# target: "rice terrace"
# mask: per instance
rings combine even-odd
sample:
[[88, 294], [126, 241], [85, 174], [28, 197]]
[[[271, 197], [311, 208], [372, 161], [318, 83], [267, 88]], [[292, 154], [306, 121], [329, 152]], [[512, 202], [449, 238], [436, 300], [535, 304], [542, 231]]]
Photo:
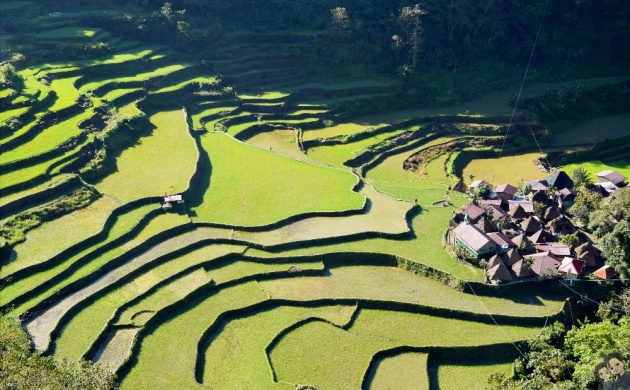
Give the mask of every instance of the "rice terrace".
[[[592, 369], [610, 352], [630, 353], [630, 290], [624, 289], [630, 273], [630, 195], [625, 181], [630, 175], [630, 31], [624, 1], [592, 1], [596, 6], [549, 4], [545, 2], [441, 1], [272, 1], [54, 1], [0, 1], [0, 388], [243, 389], [401, 389], [598, 388]], [[624, 336], [605, 338], [588, 326], [600, 326]], [[597, 345], [585, 353], [580, 344]], [[620, 383], [625, 373], [608, 378]]]

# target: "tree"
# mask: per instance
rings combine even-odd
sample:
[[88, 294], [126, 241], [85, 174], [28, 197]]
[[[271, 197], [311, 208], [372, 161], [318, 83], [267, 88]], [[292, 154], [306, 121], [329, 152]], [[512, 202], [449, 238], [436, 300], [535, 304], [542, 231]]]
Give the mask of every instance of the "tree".
[[538, 218], [542, 220], [544, 215], [546, 205], [545, 204], [541, 202], [536, 201], [533, 203], [534, 213]]
[[590, 192], [585, 186], [581, 186], [576, 189], [577, 194], [576, 196], [574, 205], [571, 207], [570, 211], [577, 219], [581, 224], [587, 225], [589, 221], [590, 214], [599, 207], [602, 200], [602, 198], [600, 194]]
[[[610, 196], [610, 201], [607, 205], [597, 202], [593, 209], [588, 215], [589, 227], [596, 236], [600, 238], [599, 243], [602, 254], [605, 258], [607, 264], [613, 267], [625, 277], [630, 275], [630, 188], [626, 187], [617, 191]], [[590, 202], [586, 199], [585, 203]]]
[[616, 224], [612, 232], [604, 235], [600, 241], [600, 248], [607, 264], [615, 268], [624, 278], [630, 276], [630, 221], [623, 220]]
[[425, 10], [421, 9], [419, 4], [416, 4], [412, 7], [403, 7], [400, 12], [398, 19], [404, 30], [406, 35], [407, 41], [410, 47], [410, 51], [412, 62], [411, 69], [416, 70], [418, 55], [420, 51], [422, 29], [421, 16], [427, 13]]
[[573, 179], [575, 187], [583, 186], [590, 189], [593, 185], [593, 180], [589, 175], [586, 169], [582, 167], [578, 167], [571, 172], [571, 178]]
[[573, 248], [577, 247], [579, 245], [580, 241], [578, 237], [572, 234], [567, 234], [560, 237], [560, 241], [561, 243], [570, 247]]
[[350, 20], [348, 13], [345, 7], [337, 7], [330, 10], [332, 16], [333, 26], [334, 26], [340, 29], [348, 29]]
[[114, 376], [102, 368], [85, 361], [75, 363], [67, 361], [58, 361], [51, 357], [43, 357], [37, 352], [31, 352], [31, 341], [23, 330], [18, 319], [0, 316], [0, 389], [43, 389], [60, 390], [99, 389], [106, 390], [115, 388]]
[[490, 193], [492, 190], [491, 188], [485, 185], [481, 185], [477, 187], [474, 193], [477, 197], [478, 198], [482, 199], [486, 199], [490, 194]]
[[594, 381], [592, 373], [593, 367], [611, 352], [620, 351], [630, 351], [630, 317], [624, 317], [620, 320], [618, 325], [608, 320], [596, 323], [589, 323], [574, 328], [567, 332], [565, 343], [565, 348], [575, 357], [577, 361], [573, 375], [574, 381], [585, 388]]
[[605, 210], [599, 209], [592, 211], [589, 217], [588, 229], [593, 232], [596, 237], [600, 238], [609, 233], [614, 229], [614, 225], [612, 216]]

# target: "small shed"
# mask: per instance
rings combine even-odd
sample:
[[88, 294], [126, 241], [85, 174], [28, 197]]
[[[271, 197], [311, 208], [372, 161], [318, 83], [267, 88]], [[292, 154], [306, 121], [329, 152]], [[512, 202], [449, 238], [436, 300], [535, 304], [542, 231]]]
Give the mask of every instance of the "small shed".
[[183, 197], [181, 194], [169, 195], [165, 194], [164, 198], [163, 199], [162, 208], [165, 209], [170, 209], [175, 205], [184, 203], [183, 202]]
[[584, 260], [587, 266], [591, 266], [592, 267], [596, 266], [596, 260], [598, 255], [597, 250], [592, 244], [591, 242], [587, 242], [575, 248], [575, 252], [579, 259]]
[[570, 274], [576, 276], [580, 275], [582, 271], [585, 266], [585, 261], [581, 260], [570, 257], [565, 257], [562, 262], [558, 268], [559, 273]]
[[598, 183], [604, 183], [609, 182], [613, 184], [617, 187], [621, 187], [625, 185], [626, 177], [616, 171], [612, 170], [605, 170], [600, 172], [595, 175]]
[[614, 277], [616, 273], [612, 267], [608, 265], [606, 265], [593, 272], [593, 275], [601, 279], [602, 279], [606, 280], [614, 278]]
[[513, 199], [518, 190], [513, 186], [509, 184], [502, 184], [498, 186], [494, 189], [494, 190], [496, 197], [502, 199], [506, 201]]
[[487, 275], [490, 282], [494, 284], [504, 282], [508, 282], [513, 280], [512, 276], [510, 272], [503, 262], [499, 259], [497, 259], [493, 267], [487, 270]]

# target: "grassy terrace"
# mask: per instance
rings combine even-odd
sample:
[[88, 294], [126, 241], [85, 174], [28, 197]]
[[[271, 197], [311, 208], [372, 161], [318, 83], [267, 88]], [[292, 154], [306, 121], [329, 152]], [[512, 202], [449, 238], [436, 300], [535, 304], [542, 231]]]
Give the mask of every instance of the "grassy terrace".
[[562, 167], [563, 170], [570, 173], [575, 169], [579, 167], [585, 168], [591, 177], [600, 172], [606, 170], [614, 170], [620, 173], [626, 177], [630, 177], [630, 161], [626, 160], [622, 160], [612, 161], [604, 163], [598, 160], [588, 161], [577, 164], [573, 164]]
[[114, 82], [117, 83], [143, 82], [149, 79], [160, 77], [184, 68], [188, 65], [179, 63], [166, 66], [159, 67], [150, 71], [137, 74], [133, 76], [117, 77], [116, 79], [106, 78], [96, 80], [92, 80], [82, 85], [79, 89], [83, 92], [93, 91], [99, 88]]
[[270, 370], [265, 368], [268, 364], [265, 349], [267, 345], [279, 332], [299, 321], [311, 318], [322, 319], [341, 326], [349, 322], [356, 308], [352, 306], [325, 306], [316, 308], [294, 307], [281, 307], [271, 310], [261, 312], [246, 318], [237, 319], [226, 324], [205, 353], [206, 359], [204, 385], [212, 387], [241, 388], [291, 388], [288, 383], [284, 383], [279, 386], [274, 386]]
[[9, 264], [5, 264], [0, 270], [1, 275], [7, 275], [18, 269], [42, 262], [64, 249], [86, 238], [95, 234], [101, 230], [105, 221], [110, 214], [118, 205], [114, 200], [108, 197], [102, 197], [87, 207], [58, 219], [42, 225], [26, 234], [26, 241], [15, 247], [13, 259]]
[[155, 127], [150, 136], [141, 138], [136, 145], [125, 150], [116, 161], [116, 171], [97, 184], [96, 188], [102, 193], [112, 196], [122, 203], [145, 197], [160, 196], [166, 193], [177, 193], [185, 190], [194, 171], [197, 158], [197, 152], [194, 141], [189, 134], [182, 110], [175, 110], [155, 114], [150, 117], [150, 121]]
[[[350, 191], [358, 179], [349, 173], [300, 162], [254, 147], [239, 142], [224, 134], [218, 133], [209, 133], [202, 136], [201, 141], [203, 147], [209, 155], [212, 168], [209, 188], [204, 192], [202, 204], [192, 209], [196, 215], [194, 220], [241, 225], [263, 225], [281, 220], [293, 215], [309, 212], [339, 211], [362, 208], [363, 197]], [[266, 210], [262, 214], [257, 210]], [[319, 186], [315, 183], [326, 183]]]
[[471, 181], [469, 175], [473, 174], [476, 179], [482, 179], [488, 181], [493, 184], [510, 183], [517, 186], [521, 180], [542, 179], [550, 174], [542, 172], [532, 161], [541, 157], [540, 153], [528, 153], [514, 156], [509, 156], [498, 158], [476, 159], [466, 166], [463, 173], [463, 178], [468, 185]]
[[427, 362], [428, 354], [420, 353], [406, 353], [381, 360], [376, 367], [376, 373], [370, 383], [370, 389], [395, 389], [397, 388], [422, 389], [429, 387], [429, 380]]
[[[62, 272], [75, 262], [102, 246], [119, 237], [130, 230], [150, 211], [156, 207], [153, 205], [141, 207], [119, 216], [105, 238], [100, 243], [85, 249], [76, 254], [66, 258], [57, 264], [53, 264], [49, 267], [41, 272], [35, 273], [26, 278], [18, 280], [4, 288], [2, 297], [0, 303], [4, 304], [48, 280], [57, 274]], [[77, 225], [74, 219], [85, 217], [80, 211], [59, 219], [56, 227], [63, 228], [67, 226], [72, 228]], [[26, 260], [20, 263], [11, 263], [2, 269], [4, 276], [33, 264], [42, 262], [30, 262]], [[49, 250], [48, 258], [52, 257], [56, 253], [47, 248], [33, 248], [32, 251], [41, 258], [44, 254], [40, 253], [45, 249]], [[41, 235], [47, 232], [43, 230], [36, 229], [28, 233], [31, 236], [36, 233]], [[25, 246], [33, 241], [32, 239], [24, 244], [22, 250], [17, 252], [18, 256], [22, 253], [28, 253]], [[93, 221], [98, 227], [98, 220], [90, 219], [88, 215], [85, 221]], [[95, 261], [87, 269], [94, 269], [97, 264]], [[62, 247], [66, 248], [75, 242], [68, 242]], [[47, 226], [56, 224], [53, 223], [42, 225], [47, 228]], [[91, 206], [93, 212], [97, 203]], [[104, 208], [108, 206], [101, 206]]]
[[76, 103], [80, 95], [78, 90], [74, 86], [75, 83], [79, 76], [75, 77], [57, 79], [53, 79], [50, 84], [50, 88], [57, 93], [57, 99], [53, 105], [49, 110], [53, 112], [58, 111], [64, 108], [71, 106]]
[[[20, 314], [31, 307], [36, 303], [60, 288], [74, 281], [87, 276], [94, 271], [112, 260], [124, 254], [131, 249], [157, 234], [166, 229], [178, 226], [186, 223], [186, 218], [173, 214], [165, 214], [153, 219], [142, 230], [138, 235], [119, 246], [102, 253], [97, 253], [97, 256], [92, 256], [89, 263], [75, 271], [61, 282], [57, 283], [53, 286], [48, 288], [37, 296], [29, 300], [23, 304], [15, 308], [15, 313]], [[78, 259], [78, 257], [73, 257], [61, 266], [66, 266], [73, 261]], [[38, 275], [39, 278], [45, 275]], [[121, 228], [125, 227], [121, 225]]]
[[197, 84], [207, 86], [213, 86], [216, 82], [216, 78], [207, 76], [199, 76], [195, 77], [189, 78], [179, 83], [174, 85], [170, 85], [159, 89], [152, 93], [157, 94], [176, 91], [188, 85]]
[[[489, 297], [479, 297], [469, 294], [463, 294], [437, 281], [410, 273], [396, 268], [371, 266], [349, 266], [335, 267], [331, 261], [329, 272], [324, 276], [303, 277], [298, 279], [260, 281], [261, 288], [273, 298], [306, 301], [318, 298], [350, 298], [382, 300], [422, 304], [428, 306], [480, 313], [484, 314], [489, 312], [494, 314], [515, 315], [521, 311], [533, 316], [551, 315], [561, 310], [565, 301], [558, 296], [535, 294], [524, 292], [511, 300]], [[357, 254], [357, 261], [361, 259], [361, 255]]]
[[58, 145], [71, 138], [78, 136], [81, 132], [78, 126], [81, 122], [89, 118], [93, 115], [93, 110], [89, 109], [49, 127], [45, 129], [31, 140], [10, 150], [3, 152], [0, 158], [0, 163], [5, 163], [19, 160], [37, 155], [55, 149]]
[[154, 312], [167, 305], [184, 297], [194, 290], [212, 281], [211, 274], [204, 271], [198, 264], [226, 254], [242, 251], [242, 248], [234, 246], [219, 246], [215, 248], [206, 248], [202, 251], [197, 251], [158, 266], [98, 299], [71, 319], [64, 327], [60, 337], [56, 341], [55, 355], [75, 360], [79, 359], [88, 348], [119, 306], [133, 298], [145, 293], [155, 285], [188, 268], [195, 267], [195, 271], [170, 283], [151, 296], [159, 296], [160, 300], [155, 300], [140, 309], [142, 311], [152, 310]]
[[487, 343], [511, 341], [534, 336], [541, 328], [535, 327], [501, 326], [502, 332], [495, 332], [497, 326], [472, 322], [400, 312], [391, 312], [361, 309], [351, 327], [345, 330], [326, 323], [314, 321], [302, 325], [285, 335], [271, 351], [271, 359], [280, 381], [317, 383], [324, 388], [359, 388], [370, 358], [377, 351], [400, 345], [433, 346], [482, 345]]
[[150, 387], [157, 388], [194, 388], [199, 387], [194, 377], [197, 343], [206, 328], [212, 324], [220, 313], [224, 311], [248, 306], [265, 300], [267, 296], [261, 291], [256, 282], [250, 282], [207, 294], [207, 298], [197, 302], [192, 302], [177, 315], [164, 322], [142, 340], [135, 364], [128, 375], [123, 378], [121, 389], [137, 389]]
[[403, 129], [395, 131], [381, 134], [362, 140], [345, 144], [320, 146], [308, 149], [308, 154], [312, 159], [336, 166], [342, 166], [343, 162], [349, 160], [364, 151], [369, 147], [378, 144], [386, 139], [397, 135], [408, 129]]
[[98, 34], [104, 33], [102, 29], [96, 28], [74, 27], [67, 27], [58, 29], [45, 31], [34, 36], [34, 39], [39, 40], [50, 40], [54, 41], [58, 40], [75, 39], [90, 39], [94, 37]]

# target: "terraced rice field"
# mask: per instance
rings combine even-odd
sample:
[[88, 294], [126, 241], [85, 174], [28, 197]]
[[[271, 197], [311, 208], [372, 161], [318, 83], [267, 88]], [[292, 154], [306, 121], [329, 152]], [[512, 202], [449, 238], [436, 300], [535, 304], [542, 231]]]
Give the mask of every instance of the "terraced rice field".
[[[238, 61], [222, 51], [211, 52], [207, 60], [223, 70], [224, 78], [181, 60], [168, 48], [118, 40], [113, 52], [99, 58], [31, 65], [19, 71], [25, 81], [23, 89], [0, 92], [1, 111], [0, 203], [2, 234], [22, 229], [0, 269], [0, 308], [20, 317], [38, 350], [58, 358], [89, 359], [118, 374], [122, 389], [294, 388], [297, 383], [322, 388], [482, 388], [488, 373], [507, 368], [495, 359], [479, 359], [474, 349], [509, 360], [518, 354], [518, 343], [536, 336], [549, 318], [561, 314], [566, 297], [539, 293], [530, 284], [506, 300], [498, 291], [475, 295], [455, 287], [482, 287], [483, 271], [455, 260], [444, 250], [443, 236], [454, 209], [468, 199], [449, 190], [458, 179], [452, 174], [453, 143], [495, 138], [511, 112], [504, 98], [514, 91], [504, 91], [454, 107], [407, 110], [346, 119], [334, 116], [337, 103], [390, 94], [393, 80], [357, 80], [331, 84], [311, 83], [296, 76], [268, 77], [230, 67]], [[37, 35], [46, 41], [113, 39], [110, 34], [80, 26], [50, 27]], [[60, 202], [72, 198], [75, 188], [90, 189], [97, 195], [83, 205], [60, 210]], [[473, 161], [466, 171], [496, 182], [514, 179], [495, 177], [486, 161]], [[481, 117], [498, 115], [484, 136], [475, 133]], [[163, 210], [164, 195], [182, 194], [183, 202]], [[431, 207], [448, 194], [455, 206]], [[27, 2], [12, 1], [0, 7], [23, 7]], [[475, 359], [476, 366], [461, 366], [464, 359]], [[31, 223], [43, 210], [47, 220]], [[403, 169], [411, 161], [421, 161], [414, 169]], [[527, 178], [543, 176], [528, 170]], [[18, 117], [18, 127], [7, 125]]]

